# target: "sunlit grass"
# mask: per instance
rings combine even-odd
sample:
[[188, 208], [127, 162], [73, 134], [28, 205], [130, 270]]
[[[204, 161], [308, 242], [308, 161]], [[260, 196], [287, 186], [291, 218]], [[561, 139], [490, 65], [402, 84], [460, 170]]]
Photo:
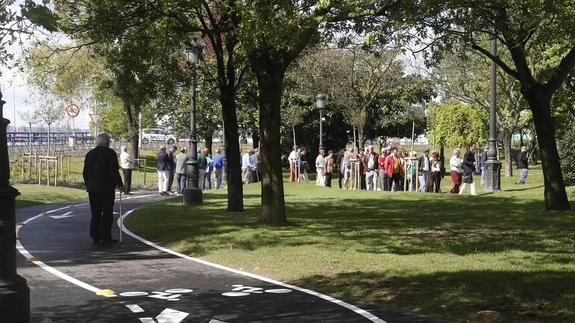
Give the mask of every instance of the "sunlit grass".
[[[465, 195], [351, 191], [318, 187], [312, 184], [285, 184], [287, 211], [290, 226], [272, 228], [257, 224], [260, 201], [259, 184], [245, 186], [245, 211], [241, 213], [226, 213], [225, 189], [206, 193], [204, 205], [192, 208], [183, 207], [179, 198], [142, 208], [128, 218], [128, 226], [143, 236], [179, 251], [229, 266], [287, 281], [359, 303], [368, 303], [383, 310], [389, 309], [422, 314], [457, 321], [497, 320], [504, 321], [575, 321], [575, 253], [575, 212], [544, 212], [541, 170], [532, 170], [526, 186], [515, 185], [512, 178], [503, 178], [503, 192], [473, 196]], [[575, 200], [575, 186], [567, 189], [571, 200]], [[449, 180], [446, 176], [442, 191], [448, 191]]]
[[86, 200], [88, 197], [86, 190], [72, 188], [41, 185], [33, 184], [19, 184], [14, 187], [19, 190], [20, 194], [16, 199], [16, 207], [23, 207], [32, 205], [70, 201]]

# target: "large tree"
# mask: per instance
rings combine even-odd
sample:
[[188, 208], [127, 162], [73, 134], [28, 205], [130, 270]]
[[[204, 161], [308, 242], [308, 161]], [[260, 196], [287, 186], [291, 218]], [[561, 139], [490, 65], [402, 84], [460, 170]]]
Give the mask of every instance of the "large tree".
[[286, 223], [285, 205], [281, 161], [280, 135], [281, 121], [281, 103], [284, 79], [287, 69], [312, 40], [317, 39], [320, 27], [325, 26], [331, 22], [337, 22], [383, 15], [390, 6], [395, 5], [397, 1], [361, 1], [347, 2], [315, 1], [309, 2], [287, 1], [272, 3], [265, 1], [249, 1], [245, 2], [234, 2], [242, 21], [237, 27], [242, 47], [245, 51], [258, 83], [259, 103], [259, 124], [261, 144], [261, 169], [262, 203], [260, 221], [266, 224], [281, 225]]
[[[490, 58], [505, 72], [519, 81], [521, 94], [527, 102], [532, 112], [542, 159], [545, 189], [545, 209], [550, 210], [566, 210], [570, 208], [562, 175], [555, 137], [555, 125], [551, 110], [552, 99], [567, 78], [575, 63], [575, 3], [571, 1], [537, 1], [495, 0], [481, 1], [459, 0], [428, 0], [414, 3], [408, 11], [417, 13], [413, 22], [427, 41], [432, 40], [428, 47], [440, 58], [445, 49], [451, 48], [454, 42], [463, 42], [472, 49]], [[495, 55], [479, 41], [487, 36], [496, 38], [511, 60], [505, 60]], [[550, 60], [550, 55], [556, 59]]]

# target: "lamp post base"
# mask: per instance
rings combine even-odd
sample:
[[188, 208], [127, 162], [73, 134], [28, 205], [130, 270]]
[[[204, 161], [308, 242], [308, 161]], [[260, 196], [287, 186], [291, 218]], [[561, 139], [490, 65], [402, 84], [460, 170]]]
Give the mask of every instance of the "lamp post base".
[[24, 278], [18, 275], [9, 279], [0, 278], [0, 316], [3, 322], [29, 322], [30, 316], [30, 306], [29, 289]]
[[485, 180], [483, 188], [485, 192], [491, 192], [500, 191], [501, 187], [500, 183], [501, 177], [500, 179], [501, 163], [496, 160], [487, 160], [484, 164], [484, 171], [487, 173], [484, 175]]
[[183, 193], [183, 198], [184, 204], [188, 206], [195, 205], [199, 205], [203, 203], [203, 193], [201, 189], [197, 188], [186, 188]]
[[2, 205], [3, 211], [0, 216], [0, 321], [5, 322], [29, 322], [30, 312], [30, 292], [25, 279], [16, 273], [16, 245], [15, 222], [15, 197], [20, 194], [16, 189], [9, 185], [0, 185], [0, 205]]

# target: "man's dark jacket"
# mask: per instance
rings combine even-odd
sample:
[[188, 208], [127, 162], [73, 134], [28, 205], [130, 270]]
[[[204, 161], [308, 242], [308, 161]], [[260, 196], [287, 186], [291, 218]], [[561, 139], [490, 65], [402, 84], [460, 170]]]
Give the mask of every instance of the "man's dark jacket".
[[102, 146], [98, 146], [88, 152], [85, 158], [83, 173], [84, 182], [89, 193], [105, 193], [114, 192], [117, 187], [123, 186], [122, 180], [119, 173], [119, 165], [116, 152], [112, 149]]
[[162, 151], [158, 153], [157, 160], [157, 169], [161, 171], [165, 171], [169, 170], [169, 157], [167, 153]]
[[527, 153], [522, 151], [521, 151], [518, 156], [517, 159], [517, 168], [520, 169], [528, 169], [528, 162]]

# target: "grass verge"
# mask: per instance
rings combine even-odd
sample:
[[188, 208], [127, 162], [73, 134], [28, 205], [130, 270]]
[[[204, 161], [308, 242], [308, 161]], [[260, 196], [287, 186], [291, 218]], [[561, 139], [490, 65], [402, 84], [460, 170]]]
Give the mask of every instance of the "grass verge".
[[59, 187], [31, 184], [20, 184], [13, 186], [20, 191], [20, 195], [16, 199], [16, 208], [24, 207], [33, 205], [51, 203], [82, 200], [86, 200], [88, 196], [86, 191], [82, 189], [78, 189], [63, 187]]
[[[472, 321], [575, 321], [575, 235], [575, 212], [544, 212], [541, 170], [531, 170], [527, 185], [513, 185], [514, 178], [502, 178], [503, 192], [473, 196], [466, 195], [350, 191], [317, 187], [312, 184], [285, 184], [287, 212], [291, 226], [275, 228], [259, 225], [257, 220], [260, 204], [260, 188], [258, 184], [245, 186], [244, 195], [245, 211], [241, 214], [225, 212], [226, 200], [225, 190], [207, 193], [203, 206], [190, 208], [182, 206], [180, 200], [175, 199], [144, 207], [128, 218], [127, 225], [140, 235], [177, 251], [229, 266], [282, 280], [357, 303], [366, 303], [383, 311], [392, 310], [427, 315], [459, 322]], [[575, 187], [569, 187], [568, 192], [571, 201], [575, 200]], [[443, 191], [449, 191], [446, 177]]]

